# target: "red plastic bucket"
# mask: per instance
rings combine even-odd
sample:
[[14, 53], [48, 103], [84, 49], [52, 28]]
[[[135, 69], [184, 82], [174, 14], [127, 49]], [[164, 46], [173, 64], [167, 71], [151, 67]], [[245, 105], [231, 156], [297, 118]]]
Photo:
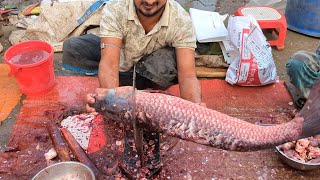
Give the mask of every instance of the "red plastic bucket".
[[9, 76], [14, 75], [19, 87], [20, 91], [24, 94], [30, 96], [35, 96], [44, 94], [50, 91], [54, 87], [55, 83], [55, 79], [53, 61], [53, 49], [51, 45], [45, 42], [37, 40], [31, 40], [29, 41], [21, 42], [7, 49], [4, 55], [4, 59], [5, 63], [9, 65], [12, 71], [7, 75]]

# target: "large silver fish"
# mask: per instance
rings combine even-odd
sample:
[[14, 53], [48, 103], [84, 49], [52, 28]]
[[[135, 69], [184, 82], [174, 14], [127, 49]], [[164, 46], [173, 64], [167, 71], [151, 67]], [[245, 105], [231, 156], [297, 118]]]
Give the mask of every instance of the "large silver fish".
[[142, 91], [136, 91], [135, 95], [136, 103], [136, 114], [132, 115], [132, 87], [121, 87], [107, 90], [102, 94], [96, 95], [96, 103], [92, 105], [100, 114], [119, 122], [128, 123], [132, 124], [132, 117], [136, 116], [138, 124], [147, 128], [186, 140], [222, 149], [240, 151], [249, 151], [270, 148], [284, 143], [313, 135], [320, 134], [320, 84], [318, 83], [313, 89], [306, 104], [300, 114], [300, 117], [296, 117], [287, 123], [271, 126], [259, 126], [227, 115], [171, 95], [160, 93], [153, 93]]

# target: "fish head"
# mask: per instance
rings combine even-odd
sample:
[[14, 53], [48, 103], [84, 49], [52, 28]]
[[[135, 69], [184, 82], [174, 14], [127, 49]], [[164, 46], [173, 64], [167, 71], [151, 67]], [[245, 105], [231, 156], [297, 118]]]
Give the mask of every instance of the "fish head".
[[108, 89], [104, 92], [100, 94], [95, 95], [94, 99], [95, 97], [96, 102], [92, 105], [98, 113], [102, 114], [105, 117], [120, 122], [131, 122], [132, 120], [133, 98], [133, 88], [130, 86], [122, 86], [124, 87], [120, 87], [112, 89]]

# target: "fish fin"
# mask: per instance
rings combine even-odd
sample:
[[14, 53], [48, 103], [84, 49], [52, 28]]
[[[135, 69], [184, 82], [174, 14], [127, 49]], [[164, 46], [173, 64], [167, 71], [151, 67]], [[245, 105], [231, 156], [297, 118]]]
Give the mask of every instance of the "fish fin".
[[313, 86], [308, 98], [305, 104], [301, 110], [297, 115], [299, 117], [303, 117], [304, 119], [301, 137], [307, 137], [316, 135], [320, 134], [320, 79], [318, 79]]
[[152, 93], [159, 93], [168, 95], [172, 96], [176, 96], [175, 95], [169, 92], [160, 90], [154, 90], [151, 89], [147, 90], [142, 90], [143, 92]]

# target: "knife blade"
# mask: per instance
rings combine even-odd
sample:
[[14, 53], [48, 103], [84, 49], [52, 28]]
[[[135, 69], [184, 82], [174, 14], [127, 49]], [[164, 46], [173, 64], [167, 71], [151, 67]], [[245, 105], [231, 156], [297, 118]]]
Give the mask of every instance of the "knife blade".
[[143, 164], [143, 129], [139, 127], [138, 128], [136, 117], [136, 98], [135, 94], [136, 86], [136, 65], [134, 62], [133, 75], [133, 83], [132, 100], [132, 108], [133, 122], [133, 126], [134, 140], [138, 156], [139, 156], [140, 161], [140, 165], [142, 168]]

